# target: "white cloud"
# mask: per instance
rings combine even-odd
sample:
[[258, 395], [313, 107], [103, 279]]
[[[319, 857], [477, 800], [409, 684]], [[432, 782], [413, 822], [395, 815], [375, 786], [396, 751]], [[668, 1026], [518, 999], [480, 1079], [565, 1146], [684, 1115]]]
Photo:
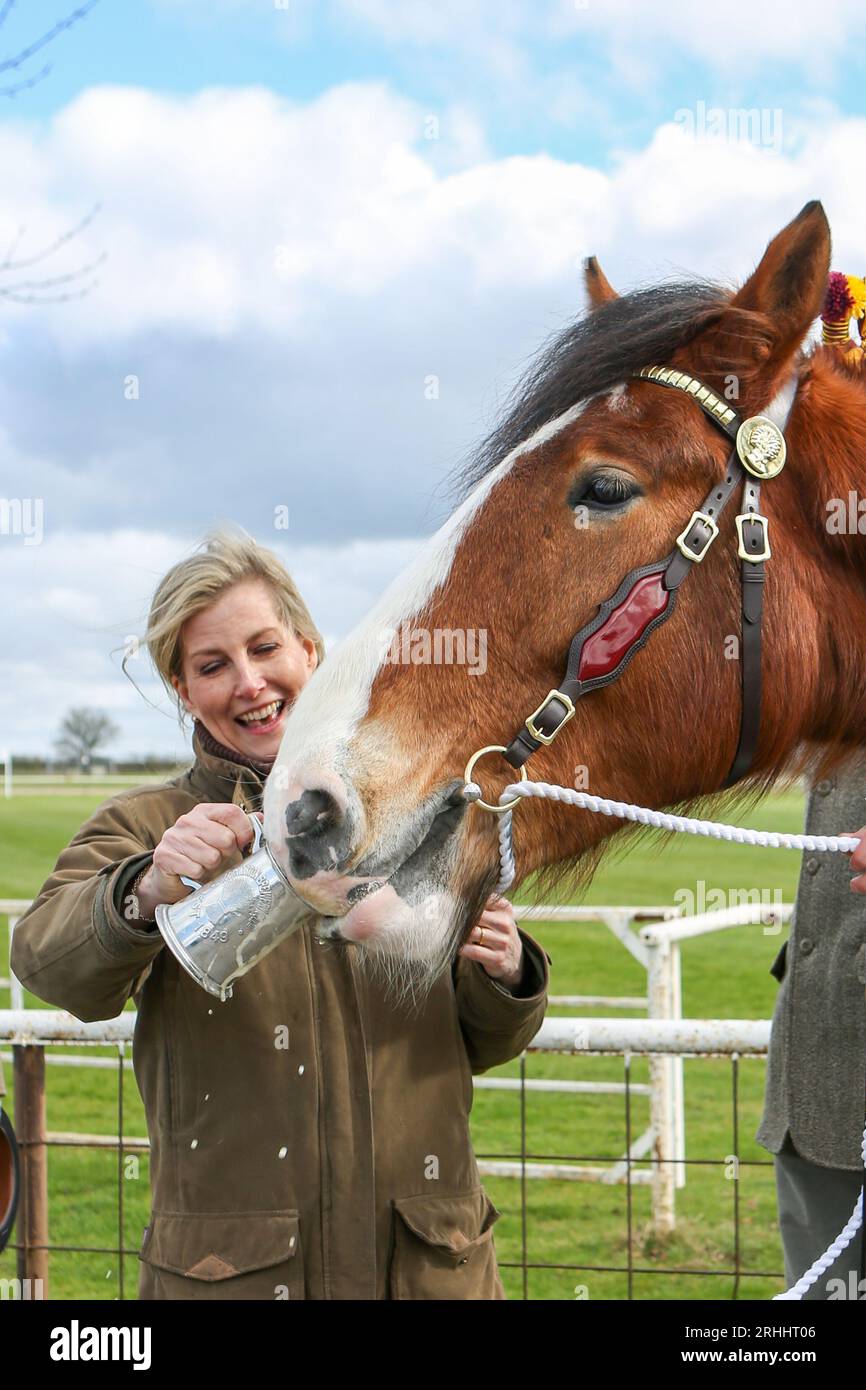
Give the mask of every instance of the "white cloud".
[[[443, 117], [439, 142], [424, 140], [425, 111], [379, 84], [347, 84], [301, 106], [261, 89], [214, 89], [189, 97], [168, 97], [137, 89], [102, 87], [88, 90], [59, 114], [44, 138], [17, 121], [0, 126], [0, 162], [4, 169], [4, 210], [0, 215], [0, 241], [8, 240], [19, 220], [44, 241], [77, 221], [84, 209], [102, 197], [105, 207], [81, 240], [64, 250], [64, 269], [79, 255], [108, 251], [99, 289], [85, 299], [44, 312], [44, 327], [70, 350], [157, 330], [192, 333], [225, 342], [245, 331], [267, 332], [286, 342], [335, 330], [340, 319], [377, 323], [383, 299], [396, 327], [401, 303], [413, 317], [451, 294], [455, 306], [469, 298], [564, 281], [585, 249], [649, 259], [689, 256], [694, 267], [712, 272], [717, 249], [743, 265], [756, 253], [743, 228], [784, 222], [806, 198], [820, 193], [842, 225], [854, 217], [862, 196], [846, 163], [857, 156], [864, 123], [824, 115], [794, 152], [773, 152], [742, 142], [697, 143], [673, 124], [661, 128], [645, 149], [624, 155], [611, 173], [542, 155], [483, 161], [443, 172], [427, 156], [452, 143], [476, 154], [483, 143], [466, 112], [456, 112], [454, 130]], [[5, 308], [7, 344], [11, 325], [34, 312], [14, 305]], [[739, 200], [735, 236], [730, 217], [732, 191], [745, 187], [752, 196]], [[713, 221], [718, 229], [707, 241], [693, 234]]]

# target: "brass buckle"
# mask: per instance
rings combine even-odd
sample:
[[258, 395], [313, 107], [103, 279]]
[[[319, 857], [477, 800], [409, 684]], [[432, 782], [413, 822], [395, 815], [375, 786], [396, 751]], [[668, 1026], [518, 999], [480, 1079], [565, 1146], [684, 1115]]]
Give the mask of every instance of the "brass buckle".
[[[525, 725], [533, 738], [545, 745], [550, 745], [564, 726], [575, 714], [575, 706], [569, 697], [556, 689], [552, 689], [536, 710], [525, 720]], [[554, 698], [566, 706], [567, 712], [554, 731], [550, 734], [546, 734], [536, 727], [535, 721]]]
[[[768, 539], [768, 518], [761, 513], [748, 513], [736, 516], [735, 521], [738, 538], [737, 555], [744, 560], [755, 563], [767, 560], [771, 557], [771, 552]], [[756, 523], [760, 526], [762, 535], [762, 550], [758, 553], [746, 551], [743, 532], [743, 527], [746, 522]]]
[[[700, 562], [719, 533], [719, 529], [712, 517], [699, 510], [694, 510], [686, 526], [676, 539], [676, 544], [682, 554], [689, 560], [695, 562]], [[709, 528], [710, 534], [702, 549], [698, 553], [686, 547], [685, 539], [697, 520]]]

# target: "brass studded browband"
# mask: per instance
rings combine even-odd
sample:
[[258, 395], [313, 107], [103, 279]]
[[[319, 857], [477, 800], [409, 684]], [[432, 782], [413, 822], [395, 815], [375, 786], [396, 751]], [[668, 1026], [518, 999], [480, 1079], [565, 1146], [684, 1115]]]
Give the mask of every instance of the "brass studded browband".
[[656, 366], [642, 368], [636, 375], [636, 379], [646, 379], [680, 390], [692, 396], [714, 422], [722, 425], [729, 434], [735, 434], [738, 423], [736, 412], [719, 397], [697, 379], [684, 372], [673, 369]]

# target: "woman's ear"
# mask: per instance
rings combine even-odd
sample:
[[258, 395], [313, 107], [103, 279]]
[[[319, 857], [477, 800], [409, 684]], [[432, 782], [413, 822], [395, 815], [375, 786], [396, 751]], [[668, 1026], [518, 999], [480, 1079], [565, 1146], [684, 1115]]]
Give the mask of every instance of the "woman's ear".
[[318, 653], [315, 644], [310, 637], [305, 637], [300, 639], [305, 652], [306, 660], [308, 668], [311, 672], [317, 668], [318, 662]]
[[172, 684], [188, 713], [194, 714], [189, 697], [188, 687], [184, 681], [176, 675], [171, 676]]

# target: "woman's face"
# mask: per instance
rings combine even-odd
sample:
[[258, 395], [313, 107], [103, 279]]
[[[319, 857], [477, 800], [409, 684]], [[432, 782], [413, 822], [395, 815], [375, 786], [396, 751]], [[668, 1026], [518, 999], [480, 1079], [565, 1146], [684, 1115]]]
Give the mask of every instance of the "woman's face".
[[204, 724], [214, 738], [235, 751], [262, 762], [276, 757], [289, 709], [315, 669], [318, 658], [313, 640], [298, 637], [282, 624], [269, 586], [263, 580], [249, 579], [231, 586], [218, 600], [188, 620], [182, 628], [183, 678], [172, 680], [187, 709]]

